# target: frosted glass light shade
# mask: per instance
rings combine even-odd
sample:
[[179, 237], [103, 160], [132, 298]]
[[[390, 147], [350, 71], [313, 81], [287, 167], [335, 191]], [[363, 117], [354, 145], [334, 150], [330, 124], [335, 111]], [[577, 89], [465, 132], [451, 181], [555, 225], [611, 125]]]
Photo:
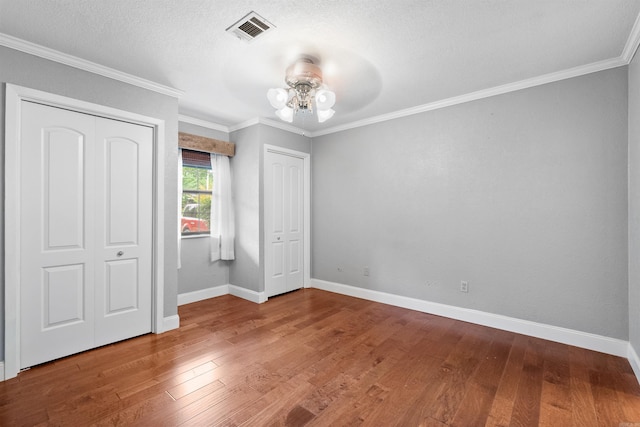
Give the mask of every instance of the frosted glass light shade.
[[283, 121], [291, 123], [293, 120], [293, 109], [286, 106], [276, 111], [276, 115]]
[[326, 110], [322, 110], [318, 108], [317, 110], [318, 122], [322, 123], [329, 119], [335, 114], [334, 110], [330, 108]]
[[288, 93], [285, 89], [279, 88], [273, 88], [268, 90], [267, 97], [271, 105], [275, 108], [279, 110], [285, 107], [288, 99]]
[[317, 90], [315, 97], [317, 110], [328, 110], [332, 108], [335, 104], [336, 98], [334, 92], [325, 89]]

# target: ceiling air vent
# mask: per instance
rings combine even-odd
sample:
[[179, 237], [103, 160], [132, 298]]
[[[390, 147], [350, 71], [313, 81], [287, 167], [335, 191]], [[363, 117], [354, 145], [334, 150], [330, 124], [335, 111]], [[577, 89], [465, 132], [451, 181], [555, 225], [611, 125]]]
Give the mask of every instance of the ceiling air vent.
[[270, 30], [276, 27], [256, 13], [252, 11], [225, 30], [228, 32], [243, 40], [250, 41]]

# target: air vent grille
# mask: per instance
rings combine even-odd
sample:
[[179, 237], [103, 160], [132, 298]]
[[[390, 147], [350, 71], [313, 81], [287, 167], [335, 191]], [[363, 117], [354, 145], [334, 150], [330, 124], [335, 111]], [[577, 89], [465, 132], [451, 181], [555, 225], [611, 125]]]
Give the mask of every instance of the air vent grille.
[[243, 40], [250, 41], [270, 30], [275, 26], [253, 11], [248, 14], [229, 27], [226, 31]]

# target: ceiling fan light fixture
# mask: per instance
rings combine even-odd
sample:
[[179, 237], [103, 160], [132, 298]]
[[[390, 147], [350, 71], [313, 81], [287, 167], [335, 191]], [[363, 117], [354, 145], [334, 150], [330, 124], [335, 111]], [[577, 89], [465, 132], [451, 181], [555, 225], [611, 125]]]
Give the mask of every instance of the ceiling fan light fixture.
[[335, 112], [332, 108], [336, 101], [335, 93], [323, 87], [322, 70], [308, 56], [298, 60], [286, 69], [285, 80], [288, 88], [272, 88], [268, 90], [267, 97], [271, 105], [277, 109], [276, 114], [281, 120], [291, 123], [295, 114], [313, 114], [314, 106], [318, 115], [318, 121], [322, 123], [332, 117]]

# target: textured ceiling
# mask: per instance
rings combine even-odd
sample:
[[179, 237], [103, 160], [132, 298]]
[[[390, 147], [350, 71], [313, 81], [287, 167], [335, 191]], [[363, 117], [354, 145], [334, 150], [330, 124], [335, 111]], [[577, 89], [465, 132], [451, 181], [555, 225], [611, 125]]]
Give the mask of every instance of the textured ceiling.
[[[294, 126], [311, 131], [343, 125], [477, 91], [620, 57], [629, 41], [640, 10], [640, 0], [399, 0], [301, 1], [285, 0], [223, 2], [215, 0], [121, 0], [99, 1], [75, 0], [0, 0], [0, 32], [27, 41], [184, 91], [180, 104], [180, 113], [230, 127], [257, 118], [277, 119], [265, 96], [268, 88], [283, 86], [284, 70], [300, 54], [309, 54], [320, 58], [327, 85], [337, 93], [336, 116], [320, 126], [313, 118], [295, 118]], [[276, 29], [249, 43], [241, 41], [224, 30], [251, 10], [256, 12], [275, 25]]]

